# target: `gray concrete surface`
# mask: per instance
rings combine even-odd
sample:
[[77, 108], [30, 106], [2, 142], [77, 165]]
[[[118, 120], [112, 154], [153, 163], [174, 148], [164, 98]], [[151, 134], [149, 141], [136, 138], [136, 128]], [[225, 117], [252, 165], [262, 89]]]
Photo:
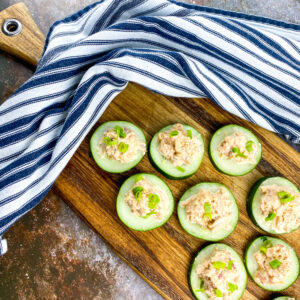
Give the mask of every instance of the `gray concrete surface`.
[[[162, 299], [159, 295], [135, 273], [84, 223], [77, 216], [64, 202], [51, 192], [44, 201], [12, 227], [5, 235], [8, 241], [9, 252], [0, 258], [0, 300], [17, 300], [30, 299], [47, 300], [58, 299], [71, 300], [82, 299], [86, 300], [93, 299]], [[295, 23], [300, 23], [300, 1], [294, 0], [188, 0], [184, 2], [261, 15]], [[42, 31], [46, 34], [51, 24], [56, 20], [64, 17], [93, 2], [89, 0], [24, 0]], [[0, 102], [4, 100], [24, 82], [30, 77], [33, 71], [30, 67], [4, 53], [0, 53]], [[11, 0], [0, 0], [0, 10], [19, 1]]]

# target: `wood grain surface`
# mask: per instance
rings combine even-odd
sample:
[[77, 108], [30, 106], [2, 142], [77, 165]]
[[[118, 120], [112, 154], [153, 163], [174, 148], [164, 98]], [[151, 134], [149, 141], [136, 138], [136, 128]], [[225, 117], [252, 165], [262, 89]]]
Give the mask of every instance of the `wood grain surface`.
[[[225, 112], [208, 99], [186, 99], [169, 97], [155, 94], [136, 84], [130, 83], [126, 89], [113, 101], [81, 145], [54, 185], [53, 191], [63, 198], [78, 214], [87, 223], [112, 247], [114, 251], [166, 299], [192, 299], [188, 284], [188, 269], [193, 258], [206, 242], [188, 235], [180, 226], [175, 209], [173, 216], [163, 227], [147, 232], [137, 232], [128, 228], [118, 219], [115, 206], [118, 190], [125, 179], [137, 172], [146, 172], [156, 174], [168, 184], [174, 195], [176, 203], [185, 190], [197, 183], [206, 181], [222, 183], [229, 187], [235, 196], [238, 204], [240, 213], [238, 225], [234, 231], [224, 242], [232, 247], [242, 256], [246, 246], [252, 239], [264, 233], [254, 226], [248, 217], [246, 211], [246, 197], [253, 183], [258, 179], [264, 176], [283, 176], [299, 185], [300, 179], [300, 155], [295, 150], [274, 134], [268, 131]], [[119, 175], [106, 173], [99, 168], [93, 160], [89, 148], [89, 140], [94, 130], [102, 123], [111, 120], [123, 120], [132, 122], [139, 126], [144, 132], [148, 142], [156, 131], [170, 123], [183, 122], [195, 127], [203, 135], [205, 144], [205, 155], [200, 168], [197, 173], [190, 178], [182, 181], [168, 180], [158, 173], [151, 165], [146, 155], [142, 161], [137, 167], [130, 171]], [[214, 168], [209, 159], [207, 150], [209, 141], [213, 133], [222, 126], [231, 123], [242, 125], [252, 130], [261, 141], [263, 154], [262, 160], [256, 169], [249, 174], [241, 177], [230, 177], [219, 172]], [[41, 38], [33, 39], [30, 47], [19, 38], [17, 45], [10, 43], [10, 48], [3, 48], [35, 65], [41, 53]], [[265, 291], [259, 287], [249, 278], [246, 290], [242, 299], [270, 299], [272, 293]], [[295, 248], [299, 257], [300, 253], [300, 234], [299, 230], [290, 234], [279, 236]], [[300, 286], [300, 278], [284, 293], [293, 296], [299, 296]], [[40, 50], [33, 53], [27, 53], [35, 46]]]

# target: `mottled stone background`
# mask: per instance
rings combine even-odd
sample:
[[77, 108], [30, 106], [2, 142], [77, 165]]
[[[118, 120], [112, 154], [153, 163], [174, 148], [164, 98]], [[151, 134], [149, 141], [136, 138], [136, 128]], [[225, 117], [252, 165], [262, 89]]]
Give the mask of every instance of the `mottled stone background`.
[[[154, 291], [119, 258], [109, 248], [93, 231], [84, 224], [62, 200], [50, 192], [44, 201], [12, 227], [5, 235], [8, 241], [9, 252], [0, 258], [0, 300], [50, 300], [58, 299], [71, 300], [82, 299], [86, 300], [95, 299], [162, 299], [159, 295]], [[185, 0], [184, 2], [261, 15], [295, 23], [300, 23], [300, 0], [200, 0]], [[91, 0], [24, 0], [41, 30], [45, 35], [53, 22], [75, 12], [94, 1]], [[5, 99], [32, 75], [33, 70], [28, 66], [4, 53], [0, 53], [0, 103]], [[11, 0], [0, 0], [0, 10], [20, 1]]]

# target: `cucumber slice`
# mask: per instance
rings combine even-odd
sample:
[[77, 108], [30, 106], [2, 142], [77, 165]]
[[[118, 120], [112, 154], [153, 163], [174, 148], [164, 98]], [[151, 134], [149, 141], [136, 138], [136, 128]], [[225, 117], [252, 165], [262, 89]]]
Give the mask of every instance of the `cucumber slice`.
[[162, 156], [158, 149], [158, 133], [170, 130], [174, 125], [174, 123], [163, 128], [156, 133], [153, 137], [150, 143], [149, 157], [150, 161], [158, 171], [166, 177], [170, 179], [185, 179], [193, 175], [199, 168], [203, 158], [204, 150], [204, 142], [201, 134], [197, 130], [192, 127], [188, 125], [183, 124], [183, 130], [191, 130], [193, 137], [197, 137], [201, 142], [200, 150], [198, 154], [194, 156], [194, 158], [191, 164], [183, 166], [184, 171], [177, 169], [172, 163]]
[[266, 221], [264, 216], [262, 214], [260, 208], [260, 202], [261, 196], [260, 187], [266, 185], [272, 185], [272, 184], [290, 188], [296, 192], [299, 192], [298, 188], [291, 182], [285, 178], [281, 177], [264, 177], [256, 182], [251, 189], [248, 195], [247, 202], [247, 211], [249, 216], [255, 225], [259, 227], [260, 229], [269, 233], [276, 234], [282, 234], [291, 232], [295, 230], [300, 227], [291, 229], [289, 232], [279, 231], [274, 227], [274, 221]]
[[116, 160], [110, 159], [106, 156], [102, 158], [99, 152], [99, 141], [106, 131], [118, 125], [122, 128], [127, 128], [133, 131], [139, 140], [146, 144], [146, 140], [144, 135], [141, 129], [135, 125], [129, 122], [123, 121], [109, 121], [99, 126], [93, 134], [90, 141], [90, 147], [92, 155], [95, 161], [100, 168], [108, 172], [113, 173], [121, 173], [129, 170], [136, 166], [142, 159], [145, 155], [142, 151], [138, 151], [136, 158], [132, 161], [128, 163], [122, 163]]
[[[132, 176], [127, 179], [122, 185], [118, 193], [116, 205], [117, 213], [121, 221], [127, 226], [132, 229], [139, 231], [146, 231], [154, 229], [161, 226], [166, 223], [171, 216], [173, 212], [174, 208], [174, 199], [171, 191], [167, 184], [158, 177], [154, 175], [150, 174], [143, 173], [139, 173]], [[154, 184], [160, 187], [160, 188], [166, 195], [169, 201], [168, 208], [168, 212], [162, 220], [158, 220], [151, 216], [145, 219], [132, 213], [129, 205], [125, 202], [124, 198], [127, 193], [131, 190], [136, 181], [136, 177], [140, 176], [142, 175]]]
[[[216, 131], [212, 137], [210, 143], [209, 148], [209, 152], [211, 160], [214, 165], [219, 171], [228, 175], [235, 176], [241, 176], [246, 174], [250, 172], [257, 166], [261, 159], [261, 145], [259, 141], [255, 135], [249, 130], [243, 127], [234, 124], [230, 124], [223, 127]], [[235, 132], [239, 132], [245, 135], [247, 139], [253, 141], [257, 147], [257, 151], [255, 159], [256, 163], [255, 164], [247, 163], [239, 164], [232, 160], [225, 158], [221, 158], [217, 149], [218, 147], [225, 137], [234, 134]]]
[[282, 296], [274, 298], [271, 300], [287, 300], [291, 299], [296, 300], [296, 298], [287, 296]]
[[[264, 236], [262, 236], [255, 239], [247, 246], [244, 257], [246, 268], [249, 274], [255, 283], [262, 288], [266, 290], [273, 291], [280, 291], [285, 289], [292, 285], [299, 275], [300, 270], [299, 267], [299, 261], [296, 253], [294, 249], [289, 245], [283, 241], [277, 238]], [[255, 274], [257, 270], [258, 266], [254, 257], [254, 254], [259, 251], [260, 248], [268, 239], [273, 245], [280, 244], [284, 245], [290, 249], [291, 257], [292, 260], [291, 269], [286, 278], [284, 283], [279, 284], [275, 284], [263, 285], [259, 283], [255, 280]]]
[[227, 250], [231, 252], [234, 258], [234, 264], [238, 267], [239, 276], [241, 279], [242, 285], [240, 285], [235, 293], [236, 295], [231, 299], [233, 300], [240, 299], [242, 296], [246, 287], [247, 281], [247, 274], [243, 262], [238, 254], [232, 248], [225, 244], [221, 243], [215, 243], [207, 246], [201, 250], [199, 252], [195, 258], [191, 266], [190, 271], [189, 278], [189, 282], [191, 290], [196, 298], [196, 299], [201, 300], [209, 300], [208, 296], [204, 293], [198, 292], [197, 291], [200, 287], [200, 281], [198, 276], [196, 273], [196, 269], [198, 265], [211, 256], [216, 246], [221, 250]]
[[[221, 240], [225, 238], [232, 233], [236, 226], [238, 221], [239, 214], [237, 205], [234, 197], [230, 190], [225, 186], [221, 184], [217, 183], [200, 183], [190, 188], [184, 193], [179, 202], [177, 211], [179, 220], [181, 225], [185, 231], [195, 237], [209, 241], [217, 241]], [[226, 230], [223, 228], [217, 231], [212, 232], [208, 229], [202, 227], [198, 224], [192, 223], [187, 219], [186, 212], [185, 208], [180, 205], [180, 203], [186, 200], [194, 195], [199, 193], [203, 189], [207, 190], [211, 192], [216, 192], [223, 186], [228, 190], [230, 197], [233, 203], [233, 211], [232, 218], [230, 222], [230, 228]]]

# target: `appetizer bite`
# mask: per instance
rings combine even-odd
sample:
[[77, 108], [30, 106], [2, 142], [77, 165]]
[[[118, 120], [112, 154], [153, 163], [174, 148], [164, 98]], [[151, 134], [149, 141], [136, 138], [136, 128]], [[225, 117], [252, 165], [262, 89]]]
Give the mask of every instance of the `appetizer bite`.
[[238, 221], [238, 208], [234, 196], [226, 186], [218, 183], [199, 183], [186, 191], [181, 198], [178, 204], [178, 218], [184, 230], [195, 237], [210, 241], [217, 241], [223, 239], [232, 233]]
[[129, 170], [137, 165], [145, 155], [146, 151], [146, 140], [142, 130], [132, 123], [123, 121], [111, 121], [105, 123], [98, 127], [92, 136], [90, 142], [91, 153], [98, 166], [104, 170], [111, 173], [121, 173]]
[[279, 297], [274, 298], [271, 300], [295, 300], [297, 299], [292, 297], [286, 296], [281, 296]]
[[297, 187], [291, 182], [285, 178], [281, 177], [266, 177], [257, 181], [250, 190], [247, 201], [247, 210], [249, 215], [252, 220], [260, 229], [273, 234], [280, 234], [292, 232], [300, 227], [300, 193]]
[[210, 141], [209, 150], [210, 157], [213, 163], [218, 170], [228, 175], [237, 176], [245, 175], [254, 169], [258, 164], [261, 158], [261, 144], [255, 135], [249, 130], [243, 127], [236, 125], [228, 125], [217, 130]]
[[151, 141], [149, 154], [150, 160], [157, 169], [166, 177], [172, 179], [184, 179], [189, 177], [195, 173], [200, 166], [204, 152], [204, 143], [201, 135], [197, 130], [190, 126], [181, 124], [178, 123], [164, 127], [154, 135]]
[[122, 185], [118, 194], [116, 206], [118, 216], [123, 223], [134, 230], [143, 231], [151, 230], [160, 226], [167, 222], [174, 210], [174, 201], [172, 193], [168, 186], [160, 178], [151, 174], [141, 173], [129, 177]]
[[212, 244], [204, 248], [198, 253], [193, 262], [191, 268], [189, 281], [191, 289], [196, 298], [200, 300], [204, 300], [211, 299], [215, 300], [220, 299], [231, 299], [233, 300], [240, 299], [245, 289], [247, 281], [247, 276], [245, 268], [241, 259], [237, 253], [230, 247], [224, 244], [215, 243], [217, 244]]
[[295, 250], [289, 245], [283, 241], [277, 238], [263, 236], [255, 239], [249, 244], [245, 253], [245, 260], [247, 271], [256, 284], [264, 289], [272, 291], [280, 291], [287, 288], [292, 285], [299, 275], [299, 261]]

